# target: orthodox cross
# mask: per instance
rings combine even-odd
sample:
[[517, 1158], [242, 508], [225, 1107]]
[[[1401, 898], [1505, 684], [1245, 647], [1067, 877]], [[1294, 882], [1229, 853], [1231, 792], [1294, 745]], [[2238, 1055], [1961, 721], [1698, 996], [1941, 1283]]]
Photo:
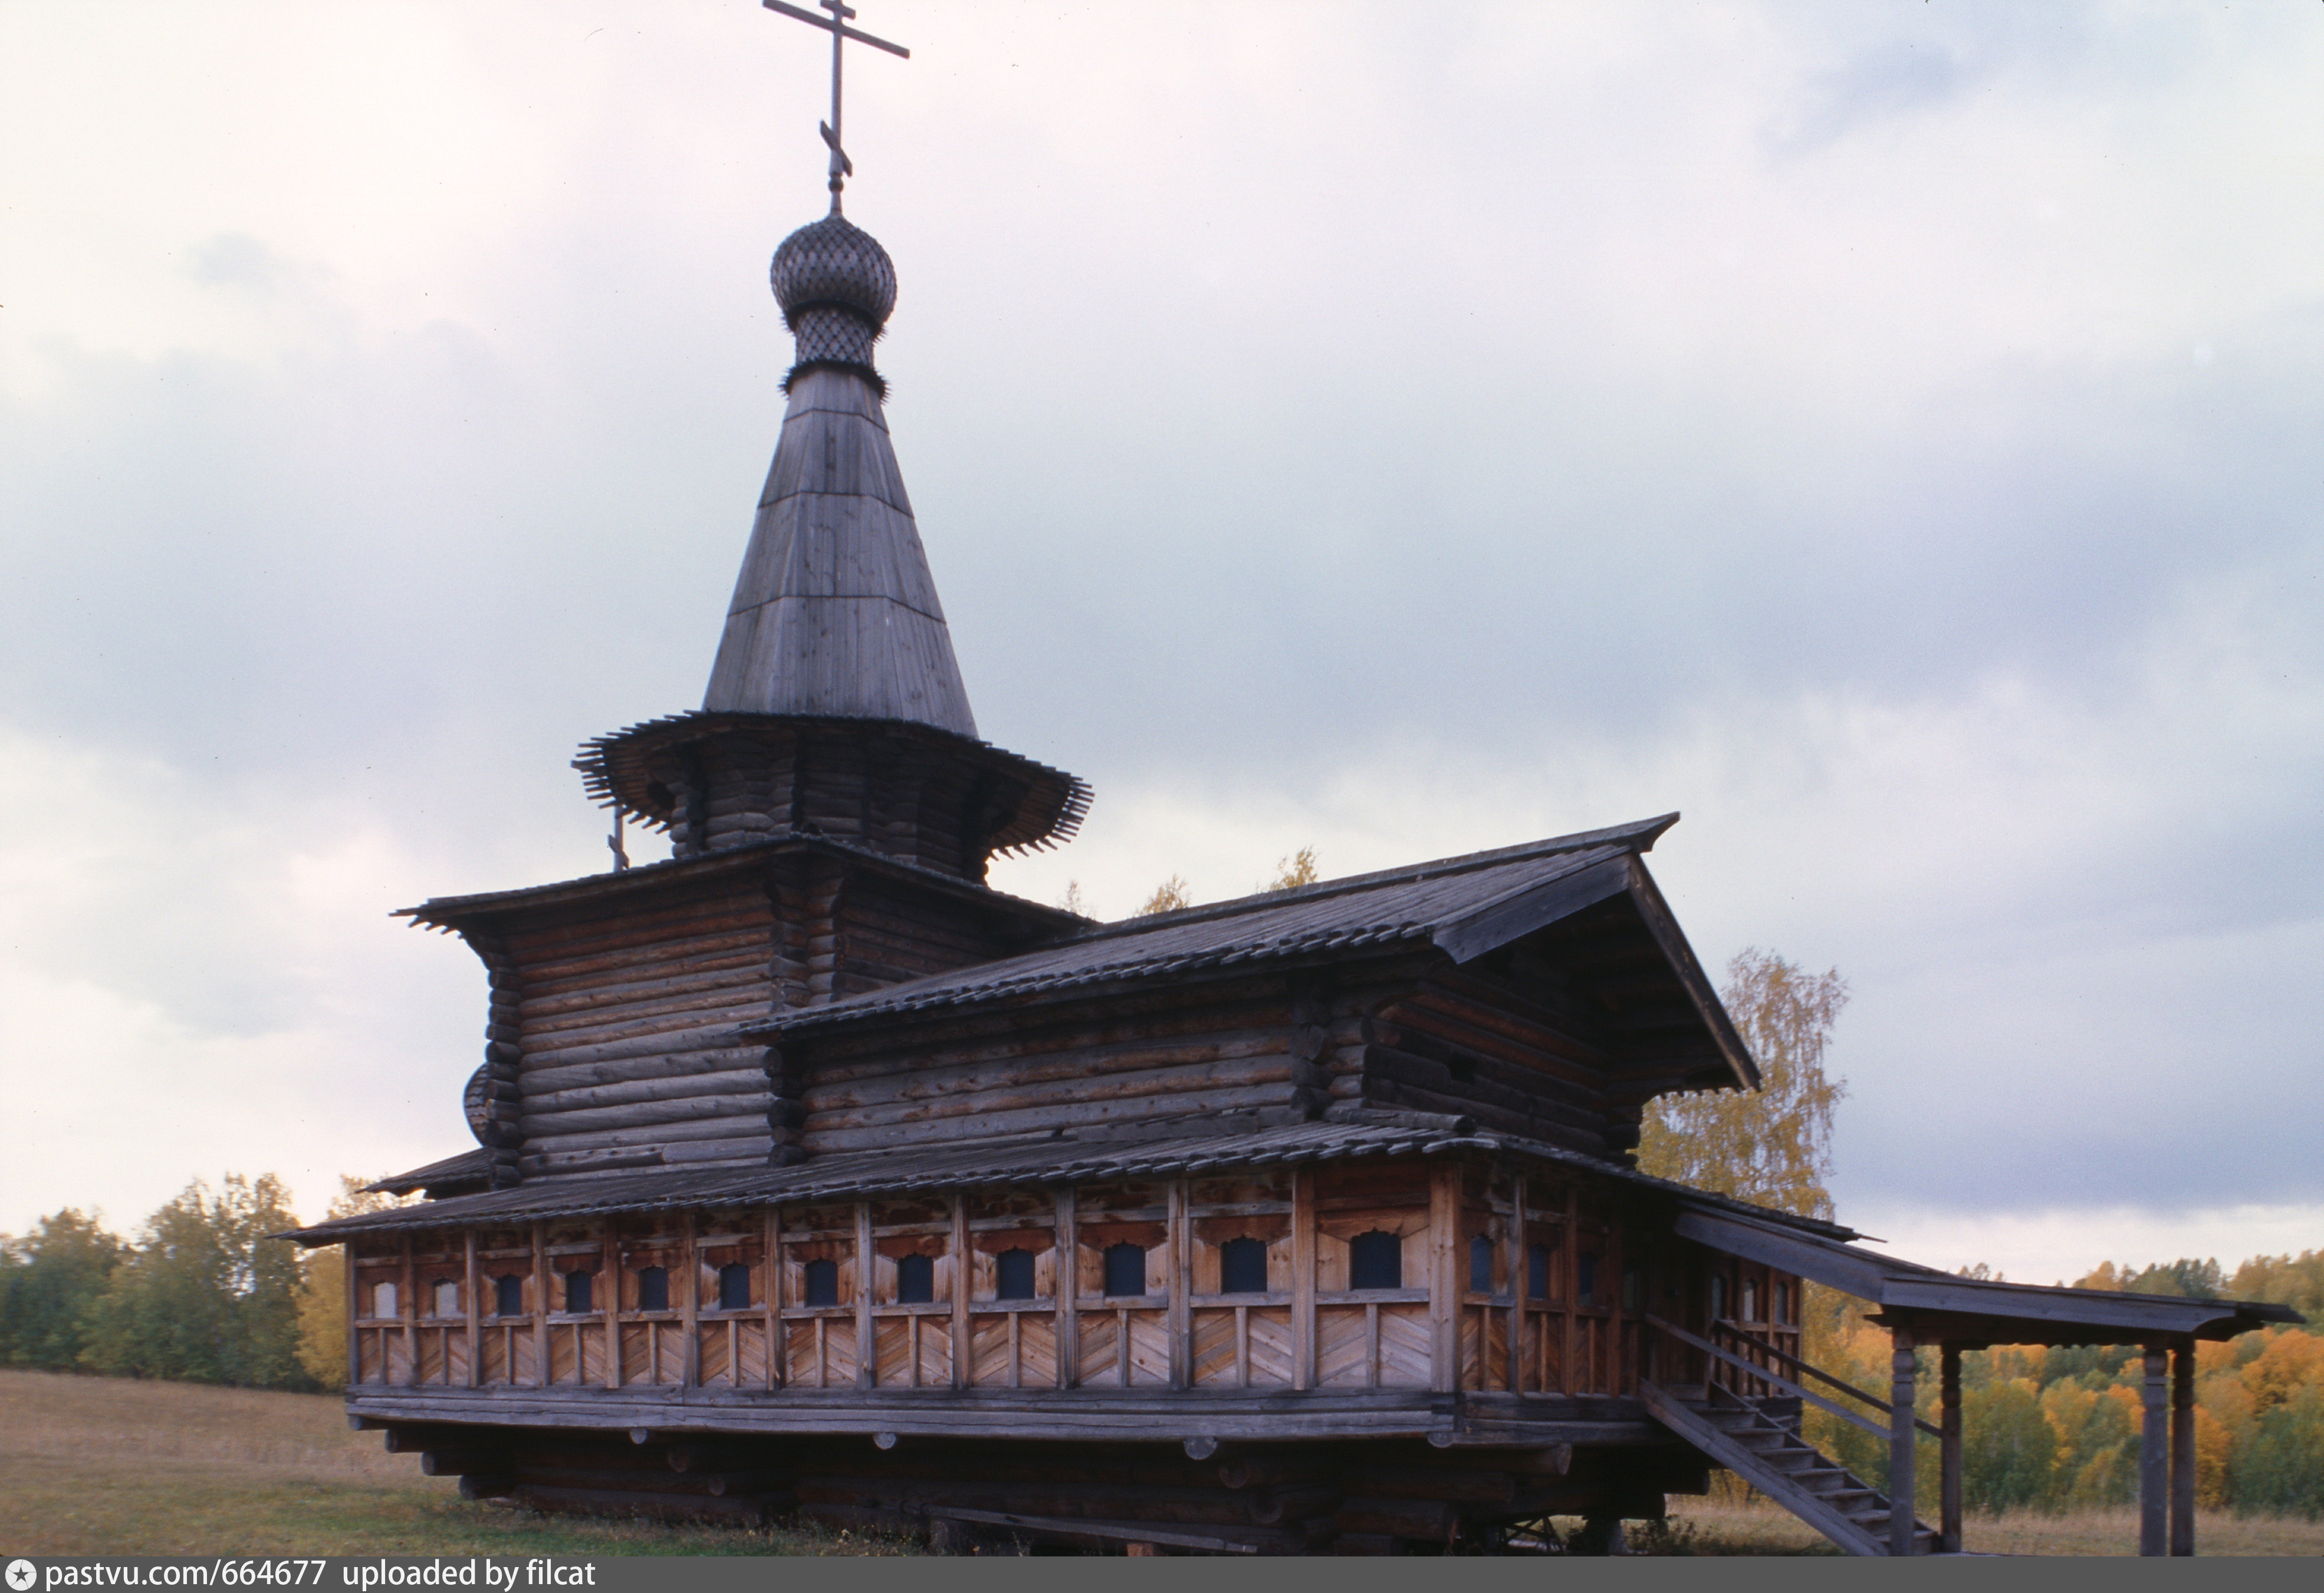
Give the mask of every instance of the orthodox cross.
[[828, 18], [779, 0], [762, 0], [765, 8], [829, 32], [832, 37], [831, 114], [829, 124], [819, 124], [819, 131], [830, 152], [829, 178], [833, 214], [838, 214], [844, 177], [853, 175], [853, 166], [842, 145], [842, 48], [844, 41], [853, 40], [908, 60], [909, 50], [844, 25], [858, 14], [840, 0], [816, 0], [821, 9], [830, 14]]

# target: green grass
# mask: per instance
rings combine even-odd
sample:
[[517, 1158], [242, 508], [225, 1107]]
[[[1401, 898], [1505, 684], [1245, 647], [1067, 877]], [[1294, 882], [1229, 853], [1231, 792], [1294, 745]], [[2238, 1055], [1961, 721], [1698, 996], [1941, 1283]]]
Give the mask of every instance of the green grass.
[[452, 1479], [421, 1478], [416, 1455], [385, 1455], [380, 1434], [348, 1432], [340, 1398], [0, 1370], [0, 1552], [14, 1554], [518, 1555], [548, 1554], [891, 1555], [916, 1552], [907, 1541], [810, 1530], [761, 1530], [549, 1516], [459, 1500]]

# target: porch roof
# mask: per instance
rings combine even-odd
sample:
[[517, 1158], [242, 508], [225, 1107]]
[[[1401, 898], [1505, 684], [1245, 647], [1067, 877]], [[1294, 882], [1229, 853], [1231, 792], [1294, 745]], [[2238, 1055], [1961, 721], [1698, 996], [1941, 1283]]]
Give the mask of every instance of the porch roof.
[[1916, 1338], [1973, 1347], [1993, 1344], [2140, 1345], [2190, 1339], [2225, 1340], [2271, 1323], [2298, 1323], [2306, 1320], [2289, 1306], [2262, 1303], [2193, 1299], [1974, 1279], [1877, 1253], [1840, 1239], [1732, 1210], [1716, 1210], [1689, 1201], [1674, 1225], [1680, 1236], [1717, 1250], [1773, 1266], [1869, 1302], [1881, 1309], [1870, 1319], [1882, 1326], [1911, 1331]]

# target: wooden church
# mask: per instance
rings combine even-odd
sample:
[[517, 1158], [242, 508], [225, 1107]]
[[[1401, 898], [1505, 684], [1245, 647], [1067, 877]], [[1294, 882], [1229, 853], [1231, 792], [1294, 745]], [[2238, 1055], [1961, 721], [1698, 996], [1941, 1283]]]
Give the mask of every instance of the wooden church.
[[[1999, 1341], [2146, 1345], [2149, 1550], [2192, 1551], [2191, 1343], [2281, 1318], [2280, 1309], [1975, 1283], [1858, 1249], [1849, 1229], [1742, 1205], [1636, 1171], [1641, 1110], [1666, 1091], [1756, 1087], [1756, 1069], [1645, 861], [1675, 815], [1108, 925], [988, 886], [991, 858], [1071, 838], [1091, 798], [1079, 779], [980, 740], [886, 423], [874, 351], [898, 293], [889, 254], [840, 213], [844, 159], [831, 128], [832, 211], [781, 243], [771, 282], [797, 345], [787, 412], [700, 707], [592, 741], [576, 762], [595, 798], [672, 838], [669, 861], [408, 909], [474, 949], [490, 984], [484, 1061], [466, 1090], [477, 1149], [385, 1182], [426, 1202], [304, 1229], [300, 1242], [348, 1248], [349, 1415], [474, 1496], [553, 1509], [888, 1525], [961, 1548], [982, 1541], [1143, 1554], [1591, 1551], [1729, 1467], [1857, 1553], [1959, 1548], [1959, 1349]], [[1895, 1386], [1852, 1390], [1799, 1358], [1803, 1279], [1857, 1294], [1898, 1337]], [[1936, 1437], [1942, 1507], [1926, 1525], [1801, 1441], [1803, 1402], [1831, 1407], [1888, 1437], [1907, 1492], [1919, 1431]], [[1912, 1416], [1917, 1346], [1937, 1350], [1941, 1423]]]

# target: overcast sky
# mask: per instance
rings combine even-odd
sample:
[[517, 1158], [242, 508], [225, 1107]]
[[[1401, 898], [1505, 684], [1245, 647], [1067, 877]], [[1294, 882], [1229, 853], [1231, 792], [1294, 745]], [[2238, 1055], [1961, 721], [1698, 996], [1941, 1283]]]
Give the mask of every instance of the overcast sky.
[[[851, 51], [849, 211], [898, 261], [890, 418], [982, 733], [1093, 783], [1097, 806], [1072, 847], [995, 869], [999, 887], [1119, 916], [1174, 870], [1204, 899], [1246, 893], [1302, 844], [1337, 875], [1682, 810], [1651, 862], [1706, 965], [1755, 944], [1848, 976], [1836, 1188], [1842, 1217], [1937, 1265], [1984, 1259], [2040, 1282], [2098, 1261], [2324, 1246], [2324, 9], [2312, 5], [1046, 5], [866, 0], [860, 25], [912, 46], [910, 61]], [[77, 1203], [128, 1227], [197, 1174], [279, 1170], [316, 1216], [343, 1172], [386, 1173], [464, 1148], [456, 1090], [479, 1059], [484, 978], [466, 949], [386, 916], [429, 896], [536, 884], [605, 867], [604, 825], [567, 762], [586, 736], [698, 704], [779, 415], [788, 344], [764, 279], [774, 244], [822, 210], [820, 39], [745, 0], [172, 6], [12, 0], [0, 29], [0, 1055], [6, 1088], [0, 1229]]]

